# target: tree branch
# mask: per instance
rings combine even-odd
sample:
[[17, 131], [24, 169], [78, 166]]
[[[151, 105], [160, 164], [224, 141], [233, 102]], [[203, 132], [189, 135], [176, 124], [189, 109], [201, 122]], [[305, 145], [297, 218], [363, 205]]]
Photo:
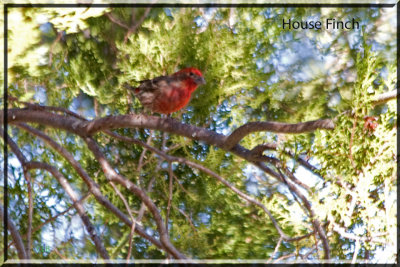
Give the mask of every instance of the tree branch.
[[370, 242], [384, 244], [388, 242], [384, 239], [383, 239], [378, 238], [382, 236], [386, 236], [390, 233], [386, 233], [388, 232], [378, 234], [371, 236], [359, 236], [355, 234], [347, 232], [345, 228], [341, 227], [338, 223], [335, 223], [331, 215], [329, 219], [333, 227], [333, 231], [337, 232], [339, 234], [346, 239], [357, 240], [364, 242]]
[[128, 27], [130, 26], [128, 26], [122, 22], [118, 19], [112, 16], [111, 13], [111, 12], [109, 13], [105, 13], [106, 17], [108, 17], [110, 21], [114, 23], [127, 30], [131, 29]]
[[94, 227], [90, 221], [82, 204], [77, 200], [79, 200], [76, 193], [66, 179], [62, 173], [57, 170], [57, 168], [46, 163], [38, 162], [27, 162], [26, 167], [28, 170], [33, 169], [41, 169], [46, 170], [52, 174], [58, 181], [72, 200], [77, 211], [89, 234], [95, 245], [97, 251], [103, 259], [109, 259], [108, 253], [99, 237], [96, 232]]
[[[221, 148], [226, 149], [226, 136], [200, 127], [182, 123], [171, 118], [162, 118], [154, 116], [147, 116], [142, 114], [138, 115], [134, 114], [113, 116], [109, 116], [89, 121], [81, 120], [75, 117], [63, 116], [39, 110], [15, 109], [8, 109], [8, 115], [9, 123], [24, 122], [32, 122], [46, 125], [65, 130], [79, 135], [83, 137], [92, 135], [100, 131], [105, 131], [120, 128], [144, 128], [163, 131], [183, 136], [195, 140], [202, 141], [210, 145], [214, 145]], [[249, 150], [237, 144], [227, 150], [247, 160], [256, 161], [279, 162], [276, 159], [265, 156], [256, 156]], [[269, 174], [275, 177], [280, 177], [271, 170]], [[314, 126], [320, 124], [314, 122]]]
[[[288, 155], [292, 158], [296, 160], [296, 161], [315, 175], [322, 179], [324, 178], [320, 176], [321, 175], [317, 173], [318, 169], [311, 164], [306, 160], [302, 158], [299, 156], [294, 155], [293, 152], [289, 151], [290, 150], [285, 150], [284, 153]], [[260, 156], [266, 150], [277, 150], [278, 146], [277, 144], [269, 143], [267, 144], [261, 144], [254, 147], [251, 151], [255, 156]]]
[[[33, 201], [32, 182], [32, 178], [30, 174], [27, 170], [25, 165], [27, 161], [25, 157], [21, 151], [20, 150], [17, 144], [7, 135], [6, 136], [8, 145], [16, 156], [22, 166], [24, 177], [27, 183], [28, 195], [28, 219], [27, 236], [26, 234], [27, 242], [27, 247], [26, 251], [27, 255], [27, 259], [31, 259], [32, 243], [32, 233], [33, 211]], [[4, 139], [4, 130], [1, 126], [0, 129], [0, 134], [3, 139]]]
[[251, 133], [256, 132], [266, 131], [278, 133], [298, 133], [311, 132], [320, 129], [332, 130], [335, 126], [331, 119], [321, 119], [319, 120], [311, 121], [294, 124], [275, 122], [267, 122], [269, 121], [261, 122], [249, 122], [241, 126], [232, 132], [226, 139], [224, 143], [224, 147], [228, 150], [240, 142], [243, 138]]
[[143, 190], [142, 190], [130, 181], [115, 171], [108, 162], [95, 141], [91, 137], [86, 137], [85, 141], [89, 148], [92, 152], [102, 168], [104, 173], [108, 180], [117, 182], [126, 188], [140, 198], [145, 204], [149, 210], [152, 214], [157, 226], [160, 235], [160, 239], [166, 250], [169, 253], [178, 259], [185, 259], [186, 257], [177, 250], [170, 241], [169, 237], [161, 216], [156, 205], [152, 201]]
[[[312, 208], [310, 203], [304, 195], [300, 192], [298, 188], [294, 186], [291, 182], [285, 180], [285, 184], [289, 187], [290, 191], [296, 194], [302, 201], [305, 207], [308, 211], [310, 215], [312, 224], [313, 224], [314, 228], [318, 233], [322, 241], [323, 247], [325, 252], [324, 256], [325, 260], [330, 258], [330, 252], [329, 243], [326, 235], [324, 230], [321, 225], [320, 221], [317, 218], [315, 213]], [[263, 170], [267, 167], [262, 163], [257, 161], [256, 165], [258, 166]]]
[[374, 106], [385, 103], [393, 99], [397, 99], [396, 98], [398, 94], [398, 92], [397, 90], [393, 90], [379, 95], [372, 101], [372, 103]]
[[[64, 215], [65, 214], [73, 208], [74, 208], [74, 203], [72, 203], [69, 207], [62, 212], [59, 213], [54, 216], [50, 217], [50, 218], [43, 222], [32, 230], [32, 234], [33, 233], [39, 230], [44, 226], [49, 223], [54, 221], [55, 220], [60, 216]], [[79, 199], [78, 202], [83, 203], [90, 195], [91, 194], [87, 193]], [[22, 237], [25, 237], [27, 235], [22, 235]]]
[[284, 238], [280, 237], [276, 246], [273, 253], [268, 260], [267, 263], [270, 263], [277, 253], [281, 244], [283, 240], [283, 239]]
[[270, 218], [278, 232], [285, 241], [298, 241], [307, 237], [311, 235], [312, 233], [307, 234], [303, 236], [297, 237], [289, 237], [285, 234], [283, 232], [272, 215], [269, 211], [262, 203], [242, 192], [222, 177], [217, 174], [211, 170], [201, 165], [186, 159], [169, 155], [163, 151], [157, 149], [139, 140], [123, 136], [117, 134], [109, 131], [108, 135], [109, 134], [119, 140], [143, 146], [146, 149], [153, 152], [166, 159], [170, 163], [175, 162], [182, 163], [186, 165], [199, 170], [218, 180], [230, 189], [236, 193], [242, 198], [250, 203], [255, 205], [259, 207], [265, 211]]
[[[62, 116], [55, 114], [38, 110], [32, 110], [10, 109], [8, 112], [8, 117], [11, 124], [19, 121], [34, 122], [51, 126], [69, 131], [84, 137], [87, 142], [94, 142], [89, 136], [99, 131], [107, 132], [112, 129], [123, 128], [147, 128], [172, 133], [190, 138], [190, 139], [202, 141], [210, 145], [214, 145], [221, 148], [231, 147], [229, 151], [247, 160], [255, 165], [260, 167], [263, 171], [281, 181], [280, 175], [261, 162], [264, 161], [279, 165], [279, 160], [269, 157], [261, 155], [256, 156], [249, 150], [235, 143], [240, 141], [243, 137], [252, 132], [259, 131], [280, 131], [289, 133], [297, 133], [314, 130], [319, 128], [326, 129], [332, 129], [334, 126], [333, 121], [328, 119], [302, 123], [298, 124], [286, 124], [270, 122], [250, 123], [240, 127], [229, 136], [222, 135], [206, 129], [182, 123], [171, 118], [163, 118], [152, 116], [138, 115], [134, 114], [114, 116], [110, 116], [90, 121], [85, 121], [80, 119], [67, 116]], [[96, 156], [97, 159], [102, 165], [104, 171], [108, 177], [122, 184], [141, 197], [144, 192], [120, 176], [109, 166], [103, 165], [105, 158]], [[326, 237], [323, 231], [320, 227], [319, 221], [315, 219], [315, 214], [310, 213], [314, 225], [324, 243], [325, 257], [329, 257], [329, 248]], [[312, 209], [306, 198], [293, 186], [292, 190], [297, 190], [296, 194], [300, 195], [308, 210]], [[159, 212], [155, 209], [152, 210], [153, 215]], [[146, 204], [152, 206], [151, 201]], [[164, 237], [167, 242], [168, 245], [169, 240]], [[97, 143], [93, 145], [97, 148]], [[148, 206], [149, 210], [153, 209]]]
[[[42, 132], [25, 124], [19, 123], [16, 125], [21, 128], [42, 139], [45, 143], [51, 147], [66, 159], [77, 172], [78, 174], [88, 186], [90, 191], [95, 197], [98, 202], [112, 212], [128, 226], [131, 227], [135, 222], [130, 220], [127, 216], [116, 207], [101, 193], [99, 185], [94, 181], [91, 178], [81, 166], [74, 158], [72, 154], [63, 147], [57, 143], [48, 136]], [[146, 232], [142, 227], [136, 226], [135, 230], [139, 235], [148, 240], [160, 249], [165, 249], [161, 242], [146, 233]]]
[[[27, 256], [22, 238], [17, 228], [9, 216], [7, 220], [8, 225], [8, 229], [10, 232], [16, 247], [19, 259], [27, 259]], [[0, 205], [0, 218], [3, 222], [4, 218], [4, 210], [2, 205]]]
[[[126, 43], [129, 37], [132, 33], [135, 33], [138, 28], [143, 22], [146, 18], [150, 12], [151, 11], [151, 7], [147, 7], [144, 13], [140, 19], [130, 27], [124, 37], [124, 43]], [[157, 2], [155, 1], [154, 1], [152, 2]]]
[[132, 246], [133, 239], [133, 235], [135, 231], [136, 223], [136, 221], [134, 217], [128, 202], [126, 199], [117, 187], [111, 180], [110, 183], [110, 184], [116, 193], [122, 201], [125, 206], [130, 217], [133, 223], [130, 231], [129, 238], [129, 246], [128, 253], [126, 259], [127, 260], [129, 260], [131, 256]]

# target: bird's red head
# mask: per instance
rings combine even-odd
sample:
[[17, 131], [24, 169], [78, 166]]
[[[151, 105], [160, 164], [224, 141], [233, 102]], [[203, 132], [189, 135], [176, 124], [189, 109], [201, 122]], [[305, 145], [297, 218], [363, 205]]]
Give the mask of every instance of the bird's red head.
[[192, 73], [197, 75], [203, 77], [203, 76], [200, 70], [196, 68], [190, 67], [186, 68], [185, 68], [177, 72], [178, 73], [190, 73], [188, 74]]
[[188, 67], [190, 68], [185, 68], [175, 73], [174, 75], [183, 76], [183, 80], [184, 78], [187, 82], [189, 87], [190, 87], [191, 91], [193, 91], [198, 87], [196, 86], [204, 84], [206, 83], [200, 70], [196, 68]]

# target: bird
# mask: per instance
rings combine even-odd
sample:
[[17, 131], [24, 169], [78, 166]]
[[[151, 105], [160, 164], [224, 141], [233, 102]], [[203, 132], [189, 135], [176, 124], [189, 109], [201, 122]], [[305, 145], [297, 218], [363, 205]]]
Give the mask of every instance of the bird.
[[198, 86], [206, 83], [202, 73], [199, 69], [192, 67], [187, 67], [171, 75], [161, 76], [151, 79], [140, 81], [140, 85], [136, 88], [126, 84], [125, 87], [132, 91], [145, 109], [157, 113], [170, 115], [170, 114], [182, 109], [189, 103], [192, 93], [196, 90]]

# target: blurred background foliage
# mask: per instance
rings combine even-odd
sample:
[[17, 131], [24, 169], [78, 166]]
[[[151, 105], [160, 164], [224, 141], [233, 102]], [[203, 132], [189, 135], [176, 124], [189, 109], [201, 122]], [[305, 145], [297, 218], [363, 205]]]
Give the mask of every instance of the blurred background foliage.
[[[396, 100], [374, 106], [371, 101], [378, 95], [396, 88], [395, 9], [361, 8], [81, 8], [8, 8], [8, 95], [29, 102], [67, 108], [89, 119], [113, 114], [142, 113], [140, 103], [121, 85], [126, 82], [136, 85], [141, 80], [172, 73], [182, 68], [192, 66], [201, 69], [208, 83], [195, 92], [189, 106], [172, 116], [181, 121], [226, 134], [248, 121], [276, 121], [293, 123], [322, 118], [336, 118], [336, 128], [307, 134], [285, 135], [262, 132], [249, 135], [240, 144], [249, 149], [261, 143], [276, 143], [279, 149], [266, 153], [279, 159], [304, 183], [312, 188], [312, 194], [306, 194], [322, 222], [331, 221], [326, 227], [333, 258], [340, 260], [357, 258], [378, 261], [394, 260], [396, 249]], [[172, 243], [182, 252], [190, 257], [200, 259], [267, 259], [273, 255], [275, 259], [293, 253], [289, 261], [313, 249], [315, 243], [314, 236], [297, 242], [283, 242], [274, 255], [279, 236], [266, 214], [240, 200], [238, 196], [212, 178], [187, 166], [175, 164], [172, 166], [175, 177], [169, 226]], [[164, 140], [168, 153], [200, 163], [221, 175], [242, 190], [255, 196], [268, 207], [288, 235], [298, 236], [312, 231], [310, 220], [285, 186], [248, 163], [220, 149], [182, 137], [148, 130], [119, 129], [117, 133], [141, 139], [160, 149]], [[145, 185], [156, 176], [150, 195], [165, 216], [168, 200], [168, 164], [149, 152], [144, 153], [144, 163], [139, 173], [137, 166], [144, 148], [114, 140], [100, 133], [95, 138], [118, 171], [137, 184]], [[33, 259], [59, 259], [53, 248], [49, 254], [36, 250], [45, 244], [58, 250], [65, 258], [91, 259], [97, 255], [75, 212], [71, 210], [34, 233]], [[127, 256], [129, 229], [90, 196], [85, 205], [110, 254], [118, 260]], [[53, 177], [44, 172], [36, 172], [34, 176], [34, 228], [67, 208], [71, 203]], [[41, 141], [10, 125], [9, 133], [29, 160], [44, 161], [57, 166], [82, 196], [88, 189], [70, 165]], [[67, 148], [100, 185], [103, 192], [121, 210], [126, 211], [124, 205], [107, 182], [92, 154], [78, 137], [62, 131], [35, 125]], [[9, 152], [9, 212], [22, 234], [26, 233], [27, 190], [20, 166], [13, 154]], [[362, 28], [353, 30], [282, 30], [282, 20], [324, 20], [332, 17], [338, 20], [358, 19]], [[136, 235], [132, 255], [136, 259], [165, 258], [165, 253]], [[305, 158], [318, 169], [313, 174], [285, 155], [284, 150], [290, 150], [298, 157]], [[157, 236], [152, 216], [146, 215], [142, 221], [148, 233]], [[133, 195], [121, 188], [133, 210], [139, 210], [141, 202]], [[365, 116], [375, 116], [377, 125], [373, 130], [365, 126]], [[11, 245], [9, 258], [16, 258], [16, 252]], [[17, 102], [10, 101], [9, 107], [24, 107]], [[314, 260], [321, 256], [314, 252], [307, 257]], [[354, 256], [357, 239], [361, 247]]]

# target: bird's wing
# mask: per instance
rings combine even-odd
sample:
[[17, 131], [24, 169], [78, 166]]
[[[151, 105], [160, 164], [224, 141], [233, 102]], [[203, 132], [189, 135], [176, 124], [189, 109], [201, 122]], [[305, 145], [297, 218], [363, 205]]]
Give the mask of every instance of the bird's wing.
[[141, 84], [136, 88], [133, 91], [135, 95], [139, 100], [145, 108], [147, 108], [151, 110], [155, 110], [155, 106], [166, 99], [170, 99], [172, 96], [177, 94], [176, 90], [182, 87], [182, 82], [179, 77], [169, 76], [161, 76], [155, 78], [151, 80], [147, 80], [141, 81]]
[[161, 93], [166, 92], [172, 89], [173, 88], [178, 88], [180, 87], [182, 82], [180, 78], [179, 77], [171, 76], [162, 76], [149, 80], [145, 80], [141, 81], [141, 82], [136, 93], [149, 92], [154, 92], [158, 91]]

